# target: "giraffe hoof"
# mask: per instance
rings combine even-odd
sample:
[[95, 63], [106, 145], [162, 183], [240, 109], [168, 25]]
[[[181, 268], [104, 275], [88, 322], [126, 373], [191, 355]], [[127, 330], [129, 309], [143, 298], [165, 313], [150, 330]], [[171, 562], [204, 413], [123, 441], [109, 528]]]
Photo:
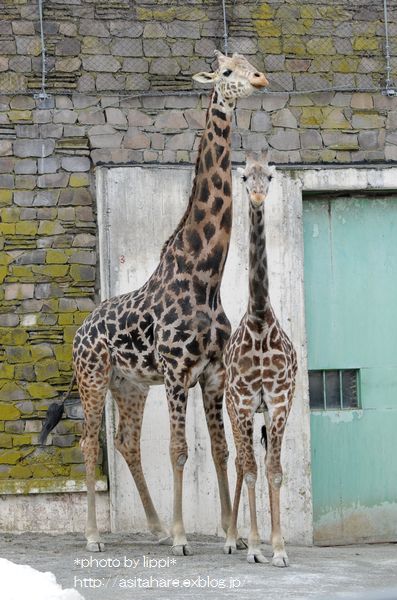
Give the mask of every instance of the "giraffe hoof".
[[172, 552], [174, 556], [189, 556], [193, 555], [193, 551], [190, 545], [189, 544], [186, 544], [182, 545], [176, 545], [172, 546]]
[[158, 541], [159, 545], [164, 545], [171, 546], [173, 545], [173, 541], [171, 536], [169, 535], [167, 535], [163, 537], [159, 537]]
[[283, 553], [285, 554], [279, 555], [274, 555], [272, 559], [272, 565], [276, 567], [284, 568], [289, 566], [289, 560], [287, 554]]
[[88, 541], [86, 547], [87, 550], [91, 552], [103, 552], [105, 549], [105, 544], [101, 542], [93, 541]]
[[236, 553], [237, 548], [235, 543], [226, 543], [223, 548], [223, 553], [226, 554], [230, 555]]
[[247, 554], [247, 562], [253, 564], [257, 563], [264, 564], [268, 563], [269, 561], [262, 553], [258, 552], [256, 553], [251, 553]]
[[238, 538], [236, 542], [236, 548], [239, 550], [244, 550], [248, 548], [248, 545], [246, 541], [242, 538]]

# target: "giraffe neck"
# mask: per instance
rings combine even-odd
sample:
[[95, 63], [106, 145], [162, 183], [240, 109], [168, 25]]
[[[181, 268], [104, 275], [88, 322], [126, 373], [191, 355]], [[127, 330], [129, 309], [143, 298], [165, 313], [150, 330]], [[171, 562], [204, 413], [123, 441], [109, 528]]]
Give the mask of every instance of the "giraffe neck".
[[189, 265], [189, 271], [194, 271], [201, 280], [211, 279], [212, 284], [216, 278], [220, 281], [222, 276], [230, 241], [232, 218], [231, 162], [230, 157], [232, 111], [224, 108], [224, 102], [215, 88], [207, 113], [206, 126], [201, 139], [192, 191], [187, 209], [180, 223], [163, 250], [171, 247], [177, 254], [183, 254]]
[[259, 206], [255, 206], [250, 202], [249, 216], [250, 220], [249, 270], [249, 298], [248, 313], [258, 318], [263, 319], [270, 306], [269, 289], [268, 269], [266, 245], [265, 218], [264, 203], [262, 202]]

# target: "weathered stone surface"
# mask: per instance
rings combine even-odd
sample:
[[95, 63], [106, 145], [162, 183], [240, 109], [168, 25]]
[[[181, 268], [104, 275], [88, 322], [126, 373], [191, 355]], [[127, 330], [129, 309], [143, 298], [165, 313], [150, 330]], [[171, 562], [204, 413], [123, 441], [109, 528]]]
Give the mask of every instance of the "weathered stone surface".
[[150, 22], [145, 25], [143, 31], [143, 36], [144, 38], [148, 38], [155, 39], [168, 37], [165, 28], [162, 24], [154, 22]]
[[71, 110], [65, 110], [58, 110], [54, 112], [54, 116], [53, 119], [54, 123], [60, 123], [73, 124], [75, 123], [77, 119], [77, 115], [75, 111]]
[[87, 282], [95, 280], [95, 268], [91, 266], [73, 264], [70, 268], [70, 274], [73, 280], [78, 282], [83, 281], [87, 281]]
[[[11, 313], [13, 314], [9, 314], [5, 313], [7, 314], [0, 314], [0, 327], [14, 327], [18, 325], [19, 323], [19, 319], [18, 315]], [[0, 379], [2, 378], [0, 375]]]
[[5, 140], [0, 140], [0, 156], [9, 156], [12, 154], [13, 146], [11, 141]]
[[89, 171], [91, 163], [89, 158], [85, 157], [66, 157], [62, 159], [62, 167], [65, 171], [72, 172], [82, 172]]
[[0, 174], [0, 188], [8, 189], [12, 189], [15, 187], [14, 182], [14, 176], [10, 174]]
[[269, 145], [277, 150], [297, 150], [300, 146], [299, 135], [297, 131], [292, 130], [288, 130], [275, 128], [273, 134], [269, 138]]
[[301, 132], [301, 142], [302, 148], [307, 149], [317, 149], [323, 146], [322, 138], [320, 134], [317, 130], [312, 130], [308, 129]]
[[[1, 402], [0, 405], [0, 420], [8, 421], [9, 420], [16, 420], [20, 418], [20, 412], [17, 407], [12, 404]], [[12, 397], [6, 397], [1, 399], [5, 400], [10, 401]], [[20, 388], [17, 387], [17, 396], [20, 392]], [[7, 388], [2, 395], [6, 396]]]
[[397, 146], [395, 145], [390, 145], [386, 144], [385, 147], [385, 159], [389, 161], [397, 161]]
[[152, 125], [154, 121], [154, 118], [139, 110], [131, 109], [127, 113], [128, 124], [133, 127], [146, 127]]
[[76, 189], [70, 189], [62, 190], [60, 194], [59, 201], [59, 206], [67, 206], [88, 205], [92, 204], [92, 197], [89, 191], [82, 188]]
[[64, 38], [59, 41], [56, 45], [56, 56], [64, 56], [73, 57], [79, 55], [81, 49], [81, 45], [80, 41], [76, 38]]
[[78, 120], [81, 124], [90, 125], [105, 124], [105, 115], [103, 110], [83, 110], [78, 113]]
[[143, 52], [142, 45], [142, 39], [119, 38], [113, 40], [111, 46], [111, 50], [112, 54], [116, 56], [129, 57], [141, 57]]
[[[41, 46], [40, 37], [36, 36], [16, 36], [15, 40], [16, 44], [16, 54], [26, 55], [39, 56], [41, 50]], [[9, 49], [12, 52], [5, 52], [8, 53], [15, 54], [15, 50], [11, 48], [13, 47], [15, 48], [13, 41], [12, 46], [10, 45]]]
[[149, 70], [149, 61], [144, 58], [132, 58], [126, 57], [123, 61], [123, 72], [140, 73], [147, 73]]
[[130, 149], [144, 149], [150, 147], [150, 137], [136, 128], [129, 128], [123, 139], [123, 147]]
[[18, 174], [33, 174], [37, 173], [37, 161], [33, 159], [25, 159], [23, 160], [18, 160], [15, 165], [15, 173]]
[[388, 130], [397, 128], [397, 110], [389, 110], [387, 116], [386, 127]]
[[334, 150], [341, 151], [350, 151], [359, 149], [358, 139], [356, 134], [337, 131], [324, 131], [323, 134], [324, 145]]
[[54, 150], [55, 145], [55, 141], [50, 139], [39, 140], [23, 139], [17, 139], [14, 143], [14, 152], [15, 156], [23, 158], [28, 157], [46, 157], [50, 155]]
[[358, 132], [358, 144], [360, 149], [367, 150], [373, 150], [379, 148], [379, 131], [374, 129], [370, 130], [366, 130]]
[[123, 136], [121, 133], [114, 133], [116, 134], [94, 135], [90, 136], [90, 142], [92, 148], [118, 148], [120, 147]]
[[76, 216], [79, 221], [93, 221], [94, 218], [92, 208], [88, 206], [80, 206], [75, 209], [76, 211]]
[[121, 68], [121, 63], [115, 57], [107, 55], [97, 55], [93, 56], [83, 56], [82, 61], [84, 70], [91, 71], [108, 72], [113, 73], [119, 71]]
[[110, 48], [110, 39], [101, 38], [89, 36], [85, 36], [82, 41], [82, 55], [91, 54], [101, 54], [101, 55], [110, 53], [109, 46]]
[[34, 285], [29, 283], [11, 283], [4, 286], [5, 299], [8, 300], [27, 298], [33, 298], [34, 294]]
[[62, 234], [60, 233], [64, 233], [64, 229], [61, 225], [60, 223], [51, 221], [41, 221], [39, 226], [38, 233], [40, 235], [48, 236]]
[[170, 136], [166, 142], [166, 148], [172, 150], [179, 150], [177, 149], [186, 150], [192, 150], [195, 136], [191, 131], [185, 131], [187, 132]]
[[109, 36], [109, 31], [103, 22], [97, 20], [89, 19], [81, 19], [79, 27], [79, 31], [80, 35], [86, 36], [107, 37]]
[[[33, 206], [38, 207], [49, 207], [54, 206], [57, 204], [59, 196], [59, 191], [55, 190], [51, 190], [45, 189], [36, 193], [33, 202]], [[42, 215], [38, 215], [39, 217]]]
[[377, 129], [385, 126], [385, 118], [381, 115], [374, 113], [357, 113], [353, 115], [352, 120], [352, 124], [353, 128], [360, 129]]
[[171, 54], [169, 46], [164, 40], [160, 39], [153, 40], [153, 39], [148, 40], [144, 38], [143, 43], [143, 52], [146, 57], [167, 57]]
[[272, 118], [272, 122], [274, 126], [289, 128], [293, 128], [296, 129], [298, 124], [297, 125], [297, 120], [293, 113], [289, 109], [285, 108], [273, 114]]
[[109, 107], [105, 111], [106, 116], [106, 120], [110, 125], [119, 126], [127, 126], [127, 118], [124, 112], [118, 108]]
[[180, 111], [168, 111], [164, 112], [158, 116], [155, 122], [155, 127], [160, 130], [164, 130], [187, 129], [188, 125], [184, 116]]
[[60, 159], [56, 157], [49, 157], [51, 158], [38, 159], [38, 174], [56, 173], [59, 168], [60, 164]]
[[150, 65], [149, 72], [153, 74], [164, 75], [176, 75], [180, 72], [181, 68], [176, 58], [158, 58], [152, 60]]
[[60, 173], [54, 173], [46, 174], [38, 176], [37, 181], [37, 186], [40, 188], [63, 188], [67, 186], [69, 179], [69, 173], [58, 172]]
[[251, 120], [251, 116], [252, 112], [250, 110], [238, 109], [235, 112], [236, 124], [239, 129], [248, 130], [250, 129]]
[[33, 250], [31, 251], [26, 251], [16, 258], [14, 262], [16, 264], [22, 265], [31, 264], [45, 264], [45, 258], [46, 254], [44, 250]]
[[95, 247], [96, 245], [96, 240], [95, 236], [85, 233], [81, 233], [83, 234], [77, 234], [74, 239], [73, 243], [73, 247]]

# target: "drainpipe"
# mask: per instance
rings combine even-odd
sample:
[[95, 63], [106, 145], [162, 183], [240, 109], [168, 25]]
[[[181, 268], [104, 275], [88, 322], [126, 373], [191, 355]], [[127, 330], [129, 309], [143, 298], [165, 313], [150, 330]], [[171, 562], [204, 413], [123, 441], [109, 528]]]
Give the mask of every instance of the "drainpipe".
[[391, 70], [390, 47], [389, 43], [388, 20], [388, 13], [387, 0], [384, 0], [384, 17], [385, 39], [385, 48], [386, 70], [386, 76], [385, 87], [382, 93], [385, 95], [390, 97], [397, 96], [397, 89], [393, 87], [390, 75], [391, 75]]

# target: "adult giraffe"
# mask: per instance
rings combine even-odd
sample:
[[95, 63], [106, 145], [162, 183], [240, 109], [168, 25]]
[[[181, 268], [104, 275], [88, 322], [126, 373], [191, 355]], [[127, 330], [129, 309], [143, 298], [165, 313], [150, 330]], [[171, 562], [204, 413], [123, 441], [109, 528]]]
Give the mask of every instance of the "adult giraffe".
[[[222, 412], [224, 380], [222, 353], [232, 330], [220, 300], [220, 287], [230, 241], [232, 218], [231, 163], [231, 121], [237, 98], [247, 96], [268, 83], [264, 74], [259, 72], [242, 56], [235, 54], [230, 58], [217, 51], [218, 69], [212, 73], [200, 73], [194, 76], [195, 81], [215, 84], [207, 113], [206, 126], [201, 139], [192, 190], [186, 211], [175, 231], [164, 245], [157, 268], [147, 282], [136, 291], [102, 302], [85, 321], [76, 333], [73, 346], [74, 369], [85, 417], [85, 425], [81, 443], [86, 466], [88, 511], [86, 532], [87, 549], [100, 552], [104, 547], [97, 528], [95, 505], [95, 468], [99, 447], [98, 437], [107, 389], [110, 389], [120, 411], [116, 445], [128, 464], [142, 500], [150, 530], [163, 542], [169, 537], [154, 508], [142, 471], [140, 452], [140, 435], [145, 402], [150, 385], [165, 384], [170, 420], [170, 451], [174, 482], [173, 522], [171, 531], [173, 538], [173, 554], [193, 554], [186, 538], [182, 514], [182, 495], [183, 471], [188, 454], [185, 432], [185, 424], [188, 390], [199, 381], [201, 387], [213, 458], [218, 479], [223, 527], [226, 533], [232, 516], [227, 473], [228, 450], [225, 438]], [[46, 427], [47, 432], [58, 422], [54, 418]]]

